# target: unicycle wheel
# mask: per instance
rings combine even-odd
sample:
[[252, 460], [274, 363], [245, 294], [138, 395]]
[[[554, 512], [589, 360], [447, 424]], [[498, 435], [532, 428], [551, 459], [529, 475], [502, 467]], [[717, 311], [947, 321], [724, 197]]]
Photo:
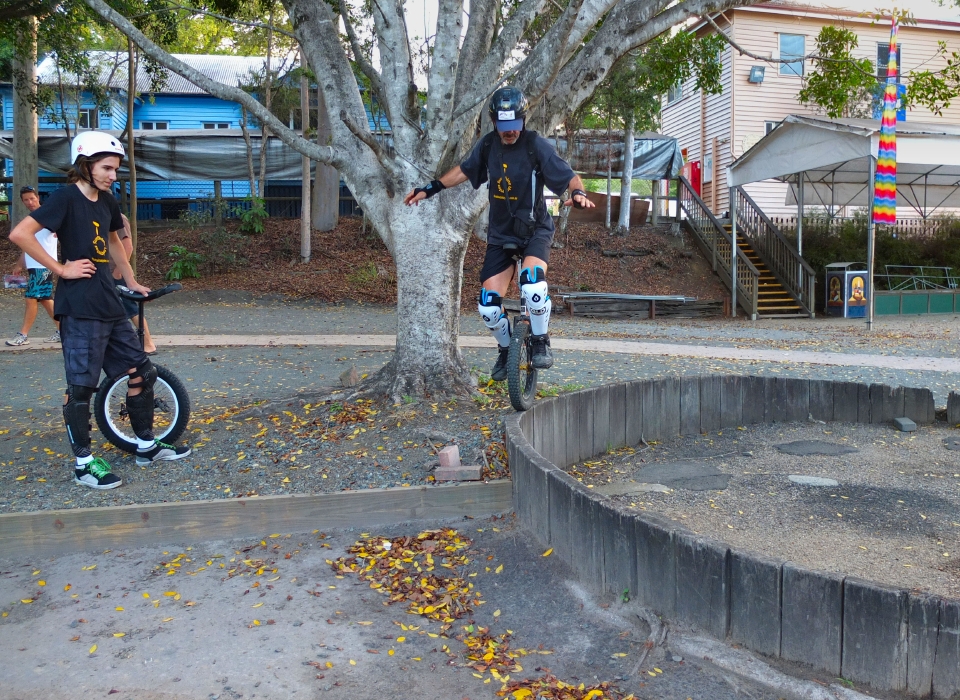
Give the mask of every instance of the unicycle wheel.
[[537, 387], [537, 379], [538, 371], [532, 364], [531, 338], [529, 321], [525, 319], [519, 319], [515, 321], [508, 353], [507, 366], [507, 373], [508, 391], [512, 405], [516, 411], [526, 411], [533, 405]]

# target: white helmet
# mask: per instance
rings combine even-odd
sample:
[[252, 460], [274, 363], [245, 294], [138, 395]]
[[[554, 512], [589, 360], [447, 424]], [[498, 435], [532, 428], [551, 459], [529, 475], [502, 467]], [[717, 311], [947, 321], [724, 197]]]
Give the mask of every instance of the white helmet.
[[122, 159], [125, 155], [125, 151], [119, 139], [106, 133], [97, 131], [88, 131], [78, 134], [71, 142], [71, 164], [75, 164], [79, 156], [92, 156], [97, 154], [106, 153], [117, 155]]

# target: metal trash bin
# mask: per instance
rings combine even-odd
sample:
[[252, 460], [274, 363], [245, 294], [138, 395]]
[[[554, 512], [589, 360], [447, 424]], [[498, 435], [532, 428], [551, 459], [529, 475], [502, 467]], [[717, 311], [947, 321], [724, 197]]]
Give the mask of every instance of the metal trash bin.
[[867, 307], [870, 302], [866, 286], [867, 274], [867, 264], [860, 262], [838, 262], [826, 264], [826, 300], [824, 310], [827, 315], [831, 316], [849, 318], [865, 318], [867, 314]]

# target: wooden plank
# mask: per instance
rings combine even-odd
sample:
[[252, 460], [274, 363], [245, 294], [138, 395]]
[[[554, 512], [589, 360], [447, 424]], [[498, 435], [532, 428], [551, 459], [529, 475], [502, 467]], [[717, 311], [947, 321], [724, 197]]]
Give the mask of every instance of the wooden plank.
[[644, 380], [641, 387], [642, 409], [642, 417], [643, 421], [641, 433], [641, 437], [647, 441], [657, 441], [662, 439], [663, 435], [662, 421], [663, 389], [663, 380], [658, 379]]
[[625, 384], [625, 444], [629, 446], [637, 445], [643, 436], [643, 389], [644, 383], [640, 381], [632, 381]]
[[697, 435], [701, 433], [700, 400], [700, 375], [690, 377], [681, 377], [680, 382], [680, 435]]
[[117, 548], [131, 548], [168, 542], [204, 541], [261, 535], [272, 532], [306, 532], [319, 528], [346, 527], [369, 527], [413, 520], [430, 520], [468, 516], [475, 517], [513, 510], [510, 480], [498, 480], [486, 483], [467, 483], [407, 488], [390, 488], [307, 495], [295, 495], [70, 509], [0, 515], [0, 558], [16, 556], [56, 556], [69, 553]]
[[626, 384], [622, 382], [610, 385], [609, 404], [609, 440], [613, 448], [618, 448], [627, 444], [626, 437]]
[[721, 379], [720, 394], [721, 418], [721, 428], [735, 428], [743, 425], [742, 377], [735, 375], [723, 375]]
[[721, 426], [721, 377], [717, 375], [706, 375], [700, 377], [700, 433], [705, 433], [719, 430]]
[[680, 379], [676, 377], [667, 377], [662, 380], [663, 390], [662, 396], [663, 400], [661, 419], [661, 439], [666, 440], [675, 438], [680, 435], [681, 424], [680, 417]]

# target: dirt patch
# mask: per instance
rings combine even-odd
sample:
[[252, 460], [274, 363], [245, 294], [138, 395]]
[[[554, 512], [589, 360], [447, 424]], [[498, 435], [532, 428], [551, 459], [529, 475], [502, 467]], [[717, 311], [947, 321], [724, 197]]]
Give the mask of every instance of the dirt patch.
[[[624, 509], [660, 513], [694, 531], [745, 549], [821, 570], [836, 571], [907, 588], [925, 590], [949, 597], [960, 597], [960, 461], [945, 445], [957, 432], [943, 426], [922, 427], [915, 433], [902, 433], [888, 426], [799, 423], [749, 427], [621, 449], [568, 468], [568, 472]], [[801, 441], [822, 444], [821, 454], [791, 455], [777, 447]], [[790, 475], [818, 477], [839, 482], [836, 486], [809, 486], [790, 481]], [[684, 480], [655, 486], [658, 475], [671, 472], [675, 466], [680, 472], [697, 471]], [[843, 455], [822, 454], [832, 446], [857, 450]], [[716, 479], [717, 473], [726, 477], [726, 489]]]
[[[152, 287], [161, 286], [176, 257], [170, 255], [175, 244], [204, 257], [198, 266], [202, 277], [181, 280], [187, 290], [238, 290], [261, 294], [279, 294], [328, 302], [350, 300], [381, 304], [396, 303], [396, 273], [393, 261], [383, 242], [359, 218], [343, 217], [334, 232], [312, 232], [312, 262], [299, 263], [299, 219], [268, 218], [263, 235], [247, 236], [237, 233], [237, 222], [229, 222], [221, 229], [212, 226], [192, 227], [185, 224], [141, 227], [138, 246], [138, 281]], [[690, 240], [670, 234], [670, 225], [639, 227], [626, 237], [612, 237], [600, 224], [570, 224], [563, 248], [551, 250], [549, 281], [553, 290], [688, 296], [706, 300], [721, 300], [727, 293]], [[464, 264], [462, 309], [475, 310], [485, 243], [471, 236]], [[0, 258], [13, 260], [18, 252], [4, 235], [0, 245]], [[602, 252], [630, 250], [654, 251], [643, 256], [609, 257]]]

